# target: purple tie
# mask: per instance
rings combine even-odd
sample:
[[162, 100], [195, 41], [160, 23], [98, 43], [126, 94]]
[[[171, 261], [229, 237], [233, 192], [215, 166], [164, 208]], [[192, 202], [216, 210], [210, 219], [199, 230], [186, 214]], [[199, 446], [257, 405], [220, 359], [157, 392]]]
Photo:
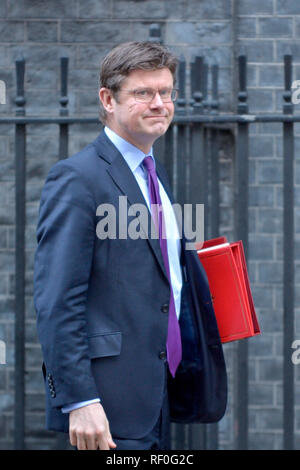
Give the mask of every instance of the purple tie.
[[150, 155], [144, 158], [143, 163], [148, 172], [148, 183], [151, 207], [151, 212], [155, 223], [158, 228], [160, 244], [163, 259], [170, 285], [170, 293], [169, 314], [168, 325], [167, 348], [167, 354], [169, 369], [174, 378], [178, 366], [181, 360], [182, 354], [180, 330], [175, 308], [174, 298], [171, 281], [167, 247], [167, 239], [166, 239], [162, 204], [160, 197], [158, 181], [153, 159]]

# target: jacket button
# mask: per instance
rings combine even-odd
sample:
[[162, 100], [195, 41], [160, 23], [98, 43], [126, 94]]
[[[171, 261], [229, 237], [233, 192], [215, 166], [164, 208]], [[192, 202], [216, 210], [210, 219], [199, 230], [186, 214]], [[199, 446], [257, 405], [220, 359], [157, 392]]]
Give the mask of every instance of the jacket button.
[[161, 360], [165, 360], [167, 356], [165, 351], [161, 351], [159, 354], [159, 357]]
[[52, 390], [51, 393], [51, 397], [54, 398], [56, 397], [56, 394], [54, 390]]
[[164, 303], [161, 307], [161, 311], [164, 313], [168, 313], [169, 311], [169, 305], [167, 302], [165, 305]]

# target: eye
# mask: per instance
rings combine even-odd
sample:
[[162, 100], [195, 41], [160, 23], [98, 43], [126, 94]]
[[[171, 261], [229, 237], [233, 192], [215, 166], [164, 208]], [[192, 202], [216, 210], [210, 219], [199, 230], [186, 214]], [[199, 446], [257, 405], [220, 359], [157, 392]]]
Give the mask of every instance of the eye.
[[167, 88], [165, 89], [160, 90], [160, 92], [159, 92], [162, 99], [170, 98], [171, 94], [171, 90]]
[[151, 90], [147, 89], [139, 89], [141, 90], [137, 90], [136, 93], [137, 96], [142, 98], [146, 98], [150, 96], [152, 96], [152, 94]]
[[162, 97], [166, 97], [170, 95], [170, 90], [168, 89], [162, 89], [161, 91], [160, 89], [160, 94]]

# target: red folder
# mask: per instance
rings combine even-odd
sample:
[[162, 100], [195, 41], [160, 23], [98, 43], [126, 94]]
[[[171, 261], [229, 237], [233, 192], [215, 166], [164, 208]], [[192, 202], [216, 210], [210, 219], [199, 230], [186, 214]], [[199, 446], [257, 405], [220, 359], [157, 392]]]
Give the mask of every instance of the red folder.
[[228, 243], [226, 237], [221, 237], [206, 241], [202, 245], [196, 244], [198, 256], [202, 263], [207, 275], [220, 336], [222, 344], [224, 343], [260, 334], [260, 329], [255, 310], [251, 292], [243, 246], [242, 241], [238, 241], [233, 243]]

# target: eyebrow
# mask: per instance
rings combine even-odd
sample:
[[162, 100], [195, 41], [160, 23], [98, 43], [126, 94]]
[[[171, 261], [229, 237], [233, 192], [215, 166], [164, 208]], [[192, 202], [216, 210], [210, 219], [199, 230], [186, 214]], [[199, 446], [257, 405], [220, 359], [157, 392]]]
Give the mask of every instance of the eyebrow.
[[143, 90], [162, 90], [164, 89], [171, 90], [174, 88], [171, 86], [164, 86], [160, 88], [155, 88], [148, 86], [142, 86], [132, 89], [132, 91]]

